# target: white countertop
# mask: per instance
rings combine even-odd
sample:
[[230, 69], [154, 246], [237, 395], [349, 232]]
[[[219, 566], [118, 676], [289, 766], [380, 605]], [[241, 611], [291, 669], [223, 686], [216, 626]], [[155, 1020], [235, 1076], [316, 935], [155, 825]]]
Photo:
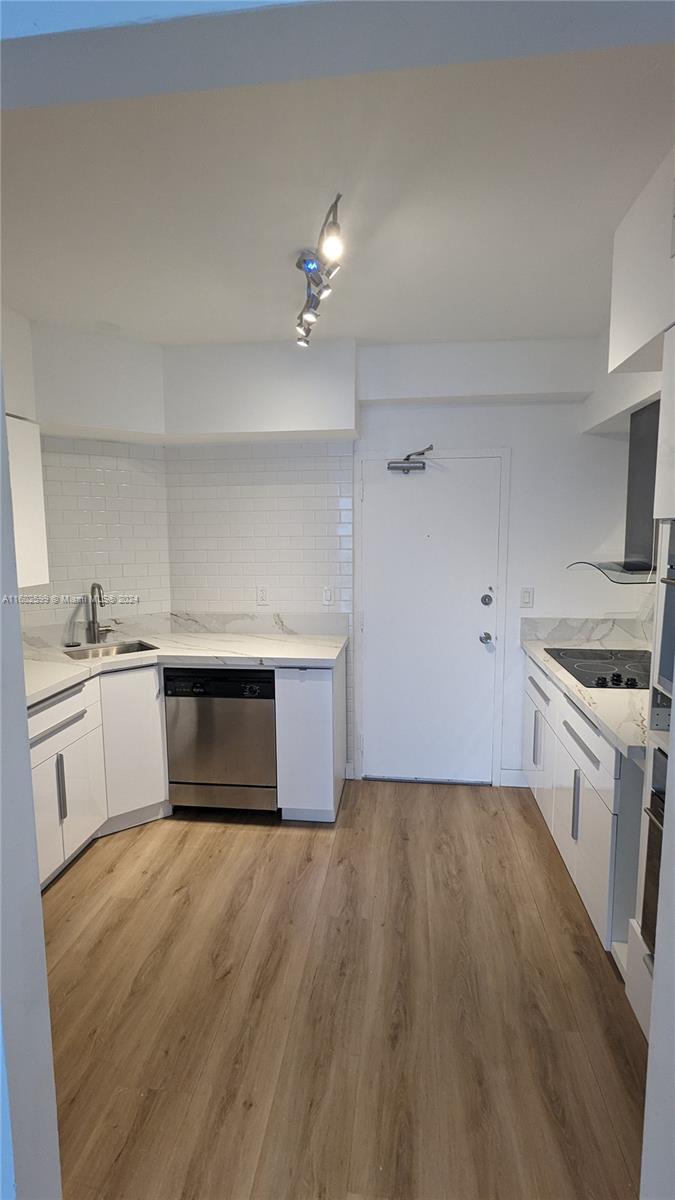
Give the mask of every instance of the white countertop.
[[[194, 634], [182, 633], [155, 636], [142, 634], [140, 638], [158, 648], [152, 650], [112, 657], [88, 660], [70, 659], [62, 648], [57, 646], [24, 646], [24, 668], [27, 706], [32, 705], [84, 680], [108, 671], [153, 664], [168, 666], [228, 666], [333, 668], [339, 656], [346, 647], [347, 639], [341, 636], [281, 634], [222, 634], [214, 633]], [[133, 639], [117, 637], [109, 642]]]
[[[545, 647], [552, 644], [550, 639], [546, 641], [523, 640], [521, 644], [525, 652], [552, 680], [560, 689], [570, 697], [598, 728], [609, 743], [627, 757], [641, 760], [646, 745], [647, 733], [649, 689], [587, 689], [545, 651]], [[558, 648], [598, 649], [599, 641], [581, 642], [566, 642], [556, 639], [553, 644]], [[625, 648], [651, 650], [650, 643], [626, 638]]]

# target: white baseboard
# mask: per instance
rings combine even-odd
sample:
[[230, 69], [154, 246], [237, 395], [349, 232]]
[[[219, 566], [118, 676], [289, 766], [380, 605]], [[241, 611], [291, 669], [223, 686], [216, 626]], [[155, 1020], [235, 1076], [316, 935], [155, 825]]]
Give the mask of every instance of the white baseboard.
[[96, 835], [98, 837], [104, 836], [169, 816], [172, 812], [172, 806], [166, 801], [155, 804], [112, 817], [99, 829]]
[[283, 820], [307, 822], [335, 823], [335, 814], [327, 809], [318, 810], [287, 808], [281, 810]]
[[523, 770], [506, 770], [502, 769], [500, 775], [499, 786], [506, 787], [527, 788], [528, 784]]

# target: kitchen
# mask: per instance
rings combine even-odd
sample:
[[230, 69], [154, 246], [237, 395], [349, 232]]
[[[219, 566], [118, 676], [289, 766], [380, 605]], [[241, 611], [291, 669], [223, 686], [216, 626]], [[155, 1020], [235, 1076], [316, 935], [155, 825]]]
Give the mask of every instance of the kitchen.
[[[613, 30], [578, 14], [580, 49], [540, 4], [531, 30], [507, 15], [519, 53], [486, 52], [437, 62], [423, 39], [458, 46], [457, 5], [425, 5], [418, 37], [405, 44], [405, 6], [358, 6], [370, 65], [345, 69], [358, 38], [326, 4], [203, 16], [152, 25], [11, 38], [2, 45], [14, 97], [4, 108], [3, 380], [13, 516], [2, 540], [15, 543], [18, 585], [3, 577], [3, 677], [8, 680], [3, 761], [33, 803], [13, 806], [5, 886], [33, 939], [30, 956], [8, 928], [5, 957], [3, 1007], [17, 1195], [72, 1196], [405, 1197], [662, 1195], [673, 1152], [658, 1123], [672, 1084], [667, 1050], [650, 1055], [643, 1144], [646, 1051], [671, 1044], [669, 910], [667, 766], [672, 689], [675, 384], [672, 231], [672, 37], [661, 5], [648, 7], [650, 37], [637, 37], [621, 6], [605, 5]], [[329, 22], [347, 57], [334, 78], [302, 74], [295, 56]], [[195, 82], [169, 85], [161, 38], [201, 47]], [[438, 270], [414, 282], [424, 188], [439, 201], [431, 222]], [[110, 83], [134, 39], [158, 53], [147, 79]], [[275, 21], [296, 49], [268, 81], [260, 74]], [[297, 170], [303, 151], [288, 131], [301, 113], [315, 157], [308, 184]], [[508, 143], [506, 193], [491, 195], [486, 164]], [[75, 44], [100, 65], [100, 83], [64, 66]], [[25, 1045], [34, 1043], [41, 1100], [20, 1076]], [[460, 101], [472, 111], [472, 138], [446, 125]], [[27, 1153], [25, 1112], [44, 1129], [41, 1155]], [[465, 244], [448, 234], [446, 197], [454, 195]], [[209, 257], [220, 238], [232, 285], [225, 287]], [[621, 163], [609, 149], [627, 126], [634, 130]], [[544, 122], [536, 108], [544, 85], [557, 103]], [[326, 235], [343, 239], [340, 257], [321, 259]], [[227, 32], [232, 44], [220, 65], [207, 54]], [[389, 61], [371, 32], [389, 20]], [[321, 142], [337, 113], [343, 124], [335, 147]], [[278, 213], [269, 181], [281, 181], [285, 215]], [[481, 1152], [480, 1105], [493, 1149]], [[561, 1095], [560, 1130], [546, 1115]]]

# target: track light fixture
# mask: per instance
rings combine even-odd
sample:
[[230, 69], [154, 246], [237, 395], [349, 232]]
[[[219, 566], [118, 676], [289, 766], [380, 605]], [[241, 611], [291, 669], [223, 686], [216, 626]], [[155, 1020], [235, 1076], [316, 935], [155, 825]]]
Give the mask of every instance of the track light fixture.
[[306, 281], [306, 297], [305, 304], [296, 321], [297, 344], [305, 349], [309, 346], [309, 337], [319, 315], [319, 303], [332, 293], [331, 281], [341, 266], [339, 261], [344, 249], [338, 217], [338, 206], [341, 196], [339, 192], [327, 213], [319, 232], [318, 249], [309, 248], [301, 251], [296, 261], [296, 267], [304, 273]]

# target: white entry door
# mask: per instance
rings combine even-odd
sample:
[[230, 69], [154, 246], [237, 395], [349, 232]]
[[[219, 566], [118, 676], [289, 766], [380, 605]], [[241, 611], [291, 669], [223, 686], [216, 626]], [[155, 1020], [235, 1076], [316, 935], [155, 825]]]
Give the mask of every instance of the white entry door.
[[[496, 457], [430, 458], [425, 470], [405, 475], [388, 471], [385, 460], [363, 462], [362, 538], [363, 662], [363, 774], [374, 777], [475, 782], [492, 782], [492, 768], [501, 459]], [[493, 598], [489, 606], [482, 602], [483, 595]]]

